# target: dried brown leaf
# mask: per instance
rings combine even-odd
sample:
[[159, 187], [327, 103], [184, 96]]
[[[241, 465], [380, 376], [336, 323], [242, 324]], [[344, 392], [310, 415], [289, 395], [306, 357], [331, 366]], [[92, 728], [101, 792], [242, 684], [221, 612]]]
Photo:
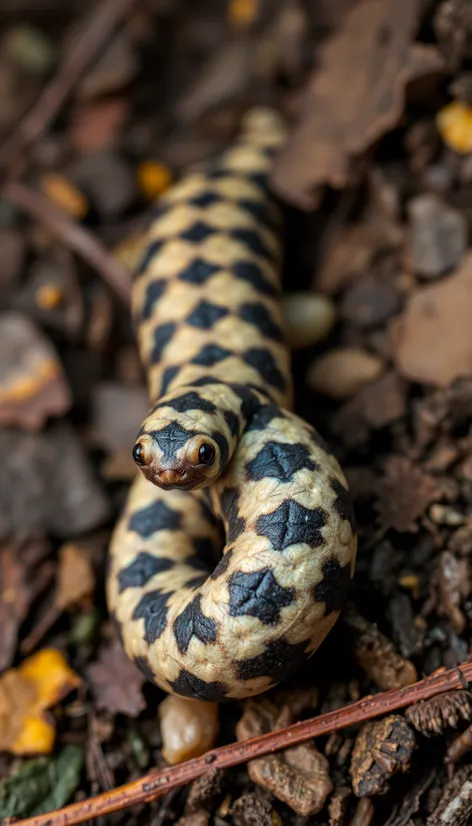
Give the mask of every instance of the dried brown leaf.
[[26, 580], [26, 566], [16, 550], [9, 546], [0, 548], [0, 627], [2, 632], [0, 647], [0, 672], [10, 666], [14, 656], [18, 633], [20, 625], [26, 617], [31, 597], [31, 593]]
[[51, 344], [28, 318], [18, 313], [8, 312], [0, 316], [0, 425], [20, 427], [33, 430], [40, 430], [49, 416], [59, 416], [66, 412], [71, 404], [71, 395], [59, 361]]
[[406, 457], [391, 455], [386, 463], [384, 477], [379, 480], [377, 506], [384, 529], [392, 528], [401, 532], [417, 533], [418, 527], [416, 520], [424, 513], [431, 503], [441, 496], [441, 492], [435, 480], [414, 464]]
[[59, 553], [58, 583], [55, 598], [55, 602], [60, 611], [78, 604], [91, 595], [95, 587], [95, 578], [88, 549], [85, 545], [70, 543], [62, 546]]
[[414, 735], [404, 718], [399, 715], [390, 715], [384, 719], [364, 725], [356, 739], [352, 756], [350, 771], [354, 793], [359, 797], [385, 793], [388, 789], [388, 781], [393, 774], [407, 771], [416, 743]]
[[350, 178], [352, 160], [364, 152], [382, 135], [396, 125], [403, 111], [406, 84], [414, 78], [440, 71], [444, 64], [440, 56], [432, 47], [412, 47], [411, 42], [418, 24], [420, 4], [411, 0], [361, 0], [346, 14], [339, 30], [319, 51], [318, 68], [314, 71], [306, 90], [304, 110], [300, 121], [274, 166], [272, 184], [281, 197], [303, 209], [313, 209], [317, 204], [312, 192], [325, 182], [337, 188], [344, 187]]
[[141, 690], [144, 681], [144, 677], [135, 665], [128, 658], [120, 642], [116, 640], [107, 647], [102, 648], [97, 661], [88, 666], [86, 672], [95, 700], [98, 709], [105, 709], [112, 713], [122, 713], [132, 717], [137, 717], [146, 705]]

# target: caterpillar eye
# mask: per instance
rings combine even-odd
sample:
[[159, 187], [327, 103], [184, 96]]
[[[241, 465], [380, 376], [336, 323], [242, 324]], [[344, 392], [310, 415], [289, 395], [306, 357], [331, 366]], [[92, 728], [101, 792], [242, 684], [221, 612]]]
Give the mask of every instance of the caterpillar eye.
[[202, 464], [210, 464], [213, 460], [215, 456], [215, 450], [213, 446], [209, 444], [205, 443], [200, 446], [199, 451], [199, 462]]

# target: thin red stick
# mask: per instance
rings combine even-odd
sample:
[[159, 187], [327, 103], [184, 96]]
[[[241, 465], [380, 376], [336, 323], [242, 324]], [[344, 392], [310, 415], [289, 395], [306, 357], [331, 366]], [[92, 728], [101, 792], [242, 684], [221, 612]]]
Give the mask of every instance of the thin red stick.
[[216, 749], [200, 757], [167, 769], [150, 772], [142, 778], [100, 795], [68, 806], [61, 810], [18, 821], [14, 826], [70, 826], [135, 805], [153, 801], [171, 790], [195, 780], [212, 768], [228, 768], [279, 750], [296, 745], [354, 724], [360, 723], [429, 698], [445, 691], [464, 688], [472, 677], [472, 663], [465, 663], [461, 668], [438, 672], [414, 684], [401, 689], [366, 697], [348, 706], [258, 737]]
[[39, 192], [17, 181], [10, 181], [3, 186], [2, 196], [38, 220], [97, 271], [125, 304], [129, 305], [131, 292], [131, 276], [115, 257], [108, 252], [102, 244], [90, 233], [70, 218], [67, 213]]

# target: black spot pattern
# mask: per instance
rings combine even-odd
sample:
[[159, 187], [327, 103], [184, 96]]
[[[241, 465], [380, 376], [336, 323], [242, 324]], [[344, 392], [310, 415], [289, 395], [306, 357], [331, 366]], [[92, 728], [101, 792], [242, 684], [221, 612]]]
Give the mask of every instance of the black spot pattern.
[[191, 363], [203, 366], [209, 367], [213, 366], [228, 357], [234, 355], [231, 351], [217, 344], [206, 344], [192, 360]]
[[212, 432], [211, 435], [212, 439], [216, 442], [220, 450], [220, 466], [222, 470], [225, 467], [227, 463], [229, 455], [229, 447], [228, 442], [224, 435], [218, 432]]
[[201, 194], [196, 196], [195, 196], [188, 201], [193, 206], [202, 207], [206, 207], [222, 201], [222, 196], [214, 192], [205, 192]]
[[217, 641], [217, 625], [214, 620], [204, 615], [201, 608], [201, 595], [197, 595], [185, 608], [179, 616], [175, 619], [174, 626], [174, 635], [177, 646], [181, 654], [186, 653], [191, 640], [194, 636], [204, 644]]
[[164, 395], [169, 387], [174, 378], [176, 377], [180, 370], [180, 366], [176, 365], [174, 366], [170, 366], [166, 368], [163, 374], [161, 381], [161, 395]]
[[235, 276], [245, 281], [253, 286], [255, 290], [267, 296], [272, 297], [276, 296], [280, 293], [277, 288], [268, 278], [264, 273], [261, 267], [251, 262], [242, 261], [237, 263], [233, 266], [233, 272]]
[[246, 429], [246, 431], [258, 431], [265, 430], [274, 418], [285, 418], [282, 410], [276, 405], [269, 404], [267, 405], [262, 405], [249, 419]]
[[129, 521], [129, 529], [144, 538], [148, 538], [158, 531], [163, 530], [178, 530], [181, 526], [181, 514], [168, 507], [163, 501], [159, 500], [132, 514]]
[[185, 584], [187, 588], [194, 590], [200, 587], [205, 582], [207, 578], [207, 573], [203, 574], [200, 574], [193, 577], [188, 580]]
[[233, 391], [241, 400], [241, 414], [244, 420], [248, 421], [250, 416], [259, 408], [260, 403], [256, 395], [248, 386], [239, 384], [231, 384], [230, 386]]
[[318, 467], [310, 458], [310, 451], [303, 445], [270, 441], [266, 443], [262, 449], [253, 460], [247, 464], [247, 478], [252, 481], [257, 481], [267, 477], [276, 479], [282, 482], [288, 482], [297, 471], [304, 469], [313, 471]]
[[213, 566], [215, 559], [213, 541], [207, 537], [198, 537], [193, 540], [193, 544], [197, 557], [201, 560], [205, 570]]
[[324, 602], [326, 606], [325, 611], [326, 616], [335, 611], [340, 611], [345, 601], [349, 588], [351, 576], [349, 563], [342, 567], [336, 558], [334, 557], [328, 559], [324, 562], [322, 567], [323, 579], [314, 587], [314, 599], [319, 602]]
[[245, 520], [238, 516], [238, 491], [234, 488], [227, 488], [221, 495], [221, 502], [222, 514], [228, 524], [227, 537], [228, 543], [233, 541], [245, 530]]
[[284, 377], [277, 365], [272, 353], [264, 348], [251, 348], [242, 354], [244, 361], [250, 366], [256, 369], [264, 380], [270, 385], [281, 391], [286, 390], [286, 382]]
[[152, 364], [155, 364], [161, 361], [162, 355], [165, 348], [172, 338], [175, 332], [177, 326], [175, 322], [169, 322], [157, 327], [154, 332], [154, 341], [150, 359]]
[[258, 618], [264, 625], [275, 625], [279, 622], [281, 609], [293, 602], [295, 592], [293, 588], [285, 588], [279, 585], [270, 568], [266, 568], [252, 573], [237, 572], [231, 575], [229, 582], [230, 606], [230, 616], [237, 616], [247, 615]]
[[136, 606], [132, 616], [133, 620], [144, 619], [144, 638], [148, 644], [153, 644], [161, 635], [165, 629], [167, 620], [167, 600], [171, 594], [157, 590], [152, 592], [144, 594]]
[[178, 277], [181, 280], [192, 284], [201, 285], [203, 284], [221, 268], [200, 258], [197, 258], [192, 260], [188, 267], [181, 271]]
[[211, 579], [216, 579], [227, 571], [233, 552], [230, 548], [219, 561], [211, 575]]
[[237, 313], [243, 321], [252, 325], [258, 329], [264, 337], [277, 341], [283, 341], [283, 335], [279, 325], [275, 323], [266, 307], [262, 304], [258, 302], [250, 303], [249, 302], [242, 305]]
[[153, 260], [156, 256], [164, 244], [164, 240], [153, 240], [149, 245], [145, 251], [143, 256], [137, 269], [135, 275], [136, 278], [146, 271], [149, 265]]
[[229, 314], [229, 309], [211, 303], [203, 299], [199, 303], [189, 315], [186, 319], [187, 323], [196, 328], [203, 329], [211, 329], [214, 324]]
[[350, 495], [348, 491], [337, 478], [333, 478], [330, 483], [333, 490], [337, 495], [337, 497], [333, 504], [336, 511], [341, 518], [349, 522], [353, 533], [355, 533], [356, 528], [354, 512]]
[[249, 180], [261, 189], [265, 191], [267, 187], [267, 173], [258, 173], [254, 172], [247, 175]]
[[160, 430], [148, 431], [149, 435], [153, 437], [154, 440], [162, 451], [164, 460], [167, 464], [171, 462], [175, 459], [177, 452], [183, 448], [189, 439], [197, 435], [197, 431], [189, 430], [182, 427], [177, 420], [174, 422], [170, 422]]
[[280, 682], [296, 671], [307, 657], [306, 650], [307, 643], [291, 644], [282, 639], [268, 643], [262, 653], [256, 657], [236, 662], [238, 678], [242, 680], [250, 680], [262, 677], [270, 677], [274, 684]]
[[233, 411], [225, 410], [223, 415], [233, 437], [237, 436], [239, 433], [240, 425], [240, 421], [238, 416]]
[[225, 684], [218, 682], [206, 682], [200, 679], [183, 668], [179, 674], [178, 678], [174, 681], [169, 683], [173, 691], [183, 696], [210, 701], [217, 702], [223, 700], [228, 692], [228, 688]]
[[247, 199], [240, 199], [238, 202], [238, 206], [251, 215], [260, 224], [271, 230], [277, 229], [280, 222], [279, 221], [273, 211], [267, 204], [259, 201], [254, 201]]
[[189, 229], [182, 233], [180, 237], [183, 239], [192, 243], [197, 243], [203, 241], [210, 236], [216, 233], [217, 230], [202, 221], [196, 221]]
[[157, 557], [145, 551], [140, 551], [132, 563], [120, 571], [118, 575], [119, 593], [129, 588], [136, 587], [143, 587], [150, 579], [156, 575], [169, 570], [175, 565], [172, 560], [162, 557]]
[[326, 525], [325, 512], [320, 508], [308, 509], [291, 499], [284, 501], [274, 512], [259, 517], [256, 523], [256, 532], [260, 535], [267, 537], [276, 551], [283, 551], [292, 544], [305, 543], [312, 547], [319, 547], [324, 542], [321, 530]]
[[245, 245], [251, 253], [262, 257], [269, 260], [273, 258], [273, 256], [270, 250], [262, 240], [257, 232], [250, 230], [240, 228], [242, 229], [235, 229], [228, 233], [233, 238], [239, 241]]
[[180, 413], [189, 411], [190, 410], [199, 410], [203, 412], [213, 414], [217, 408], [212, 402], [201, 397], [197, 392], [190, 391], [167, 401], [163, 401], [154, 406], [154, 410], [164, 407], [170, 407]]
[[141, 313], [141, 320], [148, 320], [152, 313], [153, 308], [163, 295], [167, 287], [167, 282], [164, 280], [160, 280], [156, 281], [153, 281], [147, 285], [143, 306]]
[[144, 675], [149, 682], [154, 683], [155, 681], [153, 670], [152, 670], [146, 657], [137, 656], [133, 659], [135, 664], [138, 668]]

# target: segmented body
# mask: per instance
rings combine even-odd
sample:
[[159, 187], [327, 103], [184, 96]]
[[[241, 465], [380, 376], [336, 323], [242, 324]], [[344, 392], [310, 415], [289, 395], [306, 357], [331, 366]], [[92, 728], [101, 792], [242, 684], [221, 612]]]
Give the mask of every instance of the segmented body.
[[275, 114], [264, 110], [250, 113], [239, 141], [203, 170], [187, 176], [163, 198], [133, 290], [133, 313], [153, 406], [139, 434], [135, 457], [143, 470], [134, 483], [111, 543], [107, 602], [119, 626], [126, 650], [151, 680], [169, 692], [207, 700], [223, 700], [259, 694], [286, 677], [316, 650], [338, 617], [354, 568], [357, 544], [346, 480], [337, 462], [315, 430], [291, 412], [292, 396], [288, 350], [284, 340], [280, 294], [281, 230], [279, 209], [268, 194], [266, 180], [273, 153], [283, 139], [283, 128]]

